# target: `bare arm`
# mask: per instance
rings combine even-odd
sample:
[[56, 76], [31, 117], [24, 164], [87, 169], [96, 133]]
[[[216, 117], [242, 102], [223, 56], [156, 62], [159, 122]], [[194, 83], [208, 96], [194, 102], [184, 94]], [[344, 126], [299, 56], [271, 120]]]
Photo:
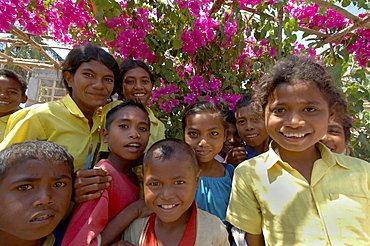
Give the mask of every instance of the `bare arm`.
[[141, 199], [133, 203], [132, 203], [125, 208], [113, 219], [109, 222], [101, 234], [102, 241], [101, 245], [104, 246], [109, 245], [118, 237], [119, 237], [122, 232], [137, 218], [141, 217], [145, 217], [151, 214], [152, 212], [146, 205], [144, 199]]
[[248, 246], [263, 246], [265, 245], [264, 240], [264, 238], [262, 234], [251, 234], [246, 232], [245, 234], [245, 238]]

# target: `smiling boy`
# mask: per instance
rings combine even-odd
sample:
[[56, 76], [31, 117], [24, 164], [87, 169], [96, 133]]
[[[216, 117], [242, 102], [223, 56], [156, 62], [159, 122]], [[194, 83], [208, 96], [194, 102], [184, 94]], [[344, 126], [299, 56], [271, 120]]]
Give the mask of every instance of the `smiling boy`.
[[166, 139], [155, 143], [148, 151], [144, 158], [144, 166], [143, 173], [145, 201], [148, 206], [154, 213], [149, 217], [136, 219], [124, 233], [124, 240], [131, 242], [135, 245], [146, 246], [187, 245], [185, 246], [198, 245], [229, 245], [228, 240], [228, 235], [225, 227], [221, 220], [207, 212], [198, 209], [194, 201], [194, 197], [200, 177], [200, 173], [195, 152], [189, 145], [182, 141], [177, 139]]
[[101, 197], [79, 204], [74, 212], [63, 241], [63, 245], [67, 246], [94, 245], [99, 245], [106, 240], [103, 231], [109, 222], [115, 218], [119, 213], [129, 205], [139, 199], [139, 185], [138, 180], [135, 174], [132, 170], [132, 167], [143, 154], [148, 142], [150, 133], [150, 123], [147, 111], [141, 103], [131, 100], [127, 100], [109, 111], [106, 117], [106, 125], [103, 131], [103, 141], [108, 143], [109, 151], [108, 159], [101, 159], [96, 166], [101, 168], [109, 173], [112, 178], [109, 187], [103, 190]]
[[63, 148], [55, 143], [38, 140], [29, 140], [12, 145], [8, 148], [0, 152], [0, 206], [3, 210], [0, 214], [0, 245], [12, 246], [19, 245], [27, 246], [50, 245], [60, 245], [64, 231], [60, 223], [68, 208], [71, 199], [72, 191], [73, 157]]
[[9, 116], [16, 111], [19, 107], [19, 103], [25, 103], [28, 99], [25, 93], [27, 89], [27, 84], [19, 75], [14, 72], [10, 70], [4, 69], [0, 69], [0, 142], [3, 140], [5, 131]]

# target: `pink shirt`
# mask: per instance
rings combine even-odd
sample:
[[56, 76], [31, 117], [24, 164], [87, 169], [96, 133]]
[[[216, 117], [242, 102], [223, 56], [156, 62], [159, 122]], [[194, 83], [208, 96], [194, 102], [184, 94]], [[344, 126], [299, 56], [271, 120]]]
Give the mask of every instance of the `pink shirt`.
[[139, 188], [130, 182], [125, 175], [124, 175], [115, 168], [109, 160], [103, 159], [95, 166], [100, 167], [109, 172], [112, 179], [109, 187], [104, 190], [100, 198], [81, 203], [78, 206], [74, 212], [64, 237], [62, 244], [62, 246], [98, 245], [98, 241], [96, 237], [102, 232], [108, 222], [114, 218], [120, 211], [133, 202], [139, 199]]

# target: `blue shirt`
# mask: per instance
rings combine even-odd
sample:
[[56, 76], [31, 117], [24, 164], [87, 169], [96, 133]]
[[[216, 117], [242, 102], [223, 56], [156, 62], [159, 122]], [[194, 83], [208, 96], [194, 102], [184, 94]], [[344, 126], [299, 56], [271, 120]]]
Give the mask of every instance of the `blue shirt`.
[[199, 208], [219, 217], [225, 224], [226, 209], [227, 211], [232, 184], [232, 180], [234, 173], [234, 165], [222, 163], [225, 168], [225, 173], [224, 177], [209, 177], [201, 176], [199, 181], [198, 190], [196, 191], [195, 200]]

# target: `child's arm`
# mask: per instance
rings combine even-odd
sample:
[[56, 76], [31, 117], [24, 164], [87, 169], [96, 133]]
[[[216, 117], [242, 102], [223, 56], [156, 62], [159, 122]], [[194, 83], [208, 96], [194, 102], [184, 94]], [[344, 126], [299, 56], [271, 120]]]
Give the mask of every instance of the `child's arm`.
[[151, 214], [152, 212], [146, 205], [144, 199], [141, 199], [133, 203], [132, 203], [125, 208], [113, 219], [109, 222], [101, 234], [101, 245], [104, 246], [108, 245], [116, 239], [135, 219], [141, 217], [145, 217]]
[[112, 179], [104, 169], [98, 168], [90, 169], [86, 170], [84, 168], [78, 169], [75, 174], [74, 181], [74, 200], [76, 203], [80, 203], [98, 198], [101, 196], [103, 190], [109, 186], [109, 182]]
[[261, 234], [251, 234], [246, 232], [245, 234], [245, 238], [248, 246], [263, 246], [265, 245], [263, 235]]
[[225, 159], [225, 163], [231, 164], [235, 166], [235, 167], [242, 162], [245, 161], [247, 156], [246, 151], [244, 147], [235, 147], [237, 148], [233, 148], [227, 155]]

